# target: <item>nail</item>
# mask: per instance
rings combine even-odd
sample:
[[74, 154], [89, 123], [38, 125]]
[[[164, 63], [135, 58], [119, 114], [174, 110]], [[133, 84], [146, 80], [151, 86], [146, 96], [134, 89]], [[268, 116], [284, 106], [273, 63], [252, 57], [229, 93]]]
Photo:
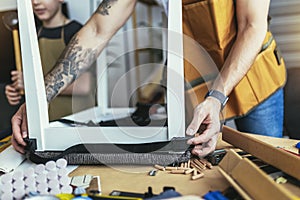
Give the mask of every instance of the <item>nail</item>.
[[22, 137], [25, 138], [27, 137], [27, 132], [25, 131], [23, 132], [22, 133]]
[[187, 144], [193, 144], [193, 139], [191, 139], [187, 141]]
[[194, 129], [190, 128], [185, 132], [189, 135], [193, 135], [194, 133]]

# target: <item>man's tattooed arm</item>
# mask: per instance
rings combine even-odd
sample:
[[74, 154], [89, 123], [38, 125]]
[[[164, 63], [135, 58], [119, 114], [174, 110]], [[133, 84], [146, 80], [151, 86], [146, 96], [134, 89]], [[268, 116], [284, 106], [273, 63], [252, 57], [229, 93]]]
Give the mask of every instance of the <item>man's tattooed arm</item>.
[[97, 59], [97, 54], [96, 50], [88, 49], [83, 49], [78, 43], [77, 37], [73, 37], [68, 46], [63, 53], [63, 58], [61, 58], [57, 61], [56, 66], [45, 78], [45, 84], [47, 97], [47, 101], [50, 102], [54, 98], [71, 83], [93, 63]]
[[109, 15], [109, 12], [108, 11], [112, 6], [116, 1], [117, 3], [117, 0], [103, 0], [99, 7], [98, 8], [96, 12], [100, 14], [106, 16], [104, 15]]
[[136, 0], [123, 0], [119, 1], [115, 0], [103, 0], [97, 10], [82, 28], [73, 38], [65, 49], [60, 58], [50, 73], [47, 74], [45, 78], [45, 83], [47, 99], [48, 103], [60, 93], [80, 75], [91, 66], [91, 64], [95, 61], [110, 39], [127, 20], [132, 13], [136, 4]]

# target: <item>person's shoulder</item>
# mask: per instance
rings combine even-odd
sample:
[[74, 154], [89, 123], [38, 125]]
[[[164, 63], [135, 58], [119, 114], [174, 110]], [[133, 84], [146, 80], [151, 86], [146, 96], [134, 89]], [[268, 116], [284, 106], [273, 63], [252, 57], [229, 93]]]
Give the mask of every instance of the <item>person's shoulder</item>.
[[73, 20], [69, 23], [71, 23], [78, 26], [83, 26], [81, 23], [76, 20]]
[[75, 34], [82, 28], [82, 24], [75, 20], [70, 21], [67, 25], [66, 23], [64, 30], [65, 29], [64, 33], [65, 37], [64, 36], [65, 42], [67, 45], [73, 36]]
[[67, 23], [64, 27], [66, 34], [69, 34], [71, 36], [77, 32], [82, 28], [82, 24], [81, 24], [75, 20], [70, 21], [68, 24]]
[[77, 21], [76, 20], [72, 20], [71, 22], [67, 24], [67, 27], [74, 29], [78, 29], [79, 31], [80, 27], [81, 29], [83, 25]]

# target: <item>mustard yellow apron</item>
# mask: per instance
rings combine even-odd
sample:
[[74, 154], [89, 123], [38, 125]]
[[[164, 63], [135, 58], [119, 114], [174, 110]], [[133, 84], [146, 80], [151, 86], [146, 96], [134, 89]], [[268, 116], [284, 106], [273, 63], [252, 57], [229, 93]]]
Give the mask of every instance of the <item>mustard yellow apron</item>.
[[[189, 42], [184, 42], [185, 64], [185, 78], [189, 85], [186, 91], [187, 116], [192, 117], [192, 113], [195, 106], [199, 104], [204, 98], [210, 85], [218, 73], [218, 70], [222, 68], [224, 62], [236, 38], [236, 29], [235, 8], [233, 0], [183, 0], [183, 28], [186, 35], [193, 39], [205, 49], [214, 61], [216, 70], [201, 69], [202, 64], [193, 63], [193, 61], [201, 59], [201, 49]], [[225, 107], [224, 118], [229, 119], [245, 115], [279, 89], [283, 87], [286, 81], [286, 70], [284, 61], [278, 52], [276, 43], [272, 36], [271, 32], [267, 32], [261, 50], [253, 64], [246, 75], [242, 79], [230, 94], [228, 103]]]
[[[74, 113], [91, 107], [95, 105], [95, 98], [92, 92], [88, 95], [60, 95], [55, 98], [49, 105], [49, 120], [53, 120], [58, 119], [64, 116], [69, 115]], [[55, 64], [62, 52], [66, 46], [64, 40], [64, 28], [62, 28], [61, 35], [60, 39], [40, 38], [39, 41], [39, 45], [41, 58], [43, 69], [43, 74], [46, 75], [52, 68]], [[93, 85], [91, 85], [91, 88], [96, 87]], [[42, 32], [40, 28], [39, 33]], [[90, 82], [86, 84], [91, 84]]]

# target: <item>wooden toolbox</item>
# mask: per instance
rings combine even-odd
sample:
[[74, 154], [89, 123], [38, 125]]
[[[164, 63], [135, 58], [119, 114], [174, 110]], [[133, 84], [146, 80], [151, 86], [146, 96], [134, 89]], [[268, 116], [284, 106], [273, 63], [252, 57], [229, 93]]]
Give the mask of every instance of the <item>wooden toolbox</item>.
[[[219, 164], [219, 170], [230, 183], [239, 193], [244, 199], [277, 199], [281, 200], [286, 199], [300, 199], [300, 156], [296, 153], [290, 152], [277, 146], [273, 146], [255, 138], [248, 134], [242, 133], [233, 129], [224, 126], [221, 139], [244, 151], [242, 153], [232, 149], [228, 150], [225, 156]], [[287, 181], [280, 184], [279, 179]]]

